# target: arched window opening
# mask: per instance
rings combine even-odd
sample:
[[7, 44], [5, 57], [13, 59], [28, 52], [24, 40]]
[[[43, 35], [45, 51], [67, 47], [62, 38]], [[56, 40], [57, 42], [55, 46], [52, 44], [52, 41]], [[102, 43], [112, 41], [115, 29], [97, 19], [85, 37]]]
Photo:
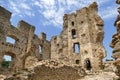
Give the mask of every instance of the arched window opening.
[[72, 31], [72, 39], [75, 39], [77, 37], [76, 32], [76, 30], [74, 28]]
[[12, 44], [15, 44], [15, 39], [12, 38], [8, 36], [6, 38], [6, 42], [8, 42]]
[[10, 64], [12, 60], [12, 57], [8, 55], [4, 55], [2, 63], [2, 68], [9, 68]]
[[89, 59], [85, 61], [86, 68], [87, 70], [91, 70], [91, 63]]
[[74, 43], [74, 53], [79, 53], [80, 52], [80, 48], [79, 43]]

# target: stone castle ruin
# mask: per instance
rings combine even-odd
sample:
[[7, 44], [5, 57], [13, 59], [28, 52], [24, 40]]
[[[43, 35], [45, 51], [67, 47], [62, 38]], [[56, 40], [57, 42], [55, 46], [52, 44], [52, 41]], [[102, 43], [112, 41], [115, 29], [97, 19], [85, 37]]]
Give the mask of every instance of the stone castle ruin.
[[[113, 54], [114, 52], [113, 57], [117, 60], [113, 61], [109, 61], [102, 63], [102, 59], [106, 57], [106, 51], [102, 43], [104, 36], [104, 31], [103, 29], [104, 23], [103, 21], [98, 14], [98, 7], [96, 2], [94, 2], [94, 3], [87, 7], [82, 8], [81, 10], [77, 10], [76, 13], [66, 14], [64, 15], [63, 20], [63, 30], [60, 34], [60, 35], [55, 36], [54, 35], [50, 41], [46, 40], [46, 35], [45, 33], [41, 33], [41, 34], [38, 38], [38, 36], [34, 34], [35, 28], [34, 26], [29, 24], [23, 20], [19, 22], [17, 27], [15, 27], [10, 23], [11, 13], [2, 7], [0, 5], [0, 63], [4, 62], [3, 61], [3, 57], [4, 55], [8, 55], [12, 57], [12, 61], [10, 62], [9, 67], [7, 70], [2, 69], [2, 66], [0, 66], [1, 69], [0, 74], [0, 79], [3, 80], [120, 80], [119, 75], [120, 77], [119, 70], [120, 63], [119, 56], [119, 24], [119, 16], [115, 23], [118, 32], [113, 37], [113, 39], [111, 45], [114, 49]], [[11, 43], [6, 40], [7, 37], [10, 37], [15, 40], [15, 43]], [[120, 3], [120, 1], [118, 0], [117, 3]]]
[[[106, 53], [102, 43], [104, 36], [103, 26], [104, 24], [102, 19], [98, 16], [97, 9], [97, 5], [98, 4], [94, 3], [88, 7], [86, 7], [80, 10], [76, 11], [76, 13], [69, 14], [65, 14], [63, 18], [64, 23], [63, 24], [63, 30], [60, 35], [52, 37], [51, 42], [51, 58], [54, 58], [59, 59], [67, 63], [68, 61], [71, 64], [78, 64], [84, 68], [89, 69], [87, 68], [100, 69], [102, 65], [102, 60], [106, 55]], [[90, 13], [92, 14], [89, 14]], [[77, 49], [79, 50], [76, 50]]]

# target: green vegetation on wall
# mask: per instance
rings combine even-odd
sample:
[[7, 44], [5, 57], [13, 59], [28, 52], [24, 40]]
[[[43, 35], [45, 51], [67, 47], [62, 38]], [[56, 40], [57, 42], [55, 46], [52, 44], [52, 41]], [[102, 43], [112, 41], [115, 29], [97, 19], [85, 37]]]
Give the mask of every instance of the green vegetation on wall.
[[4, 68], [8, 68], [11, 61], [7, 61], [4, 59], [2, 63], [2, 67]]

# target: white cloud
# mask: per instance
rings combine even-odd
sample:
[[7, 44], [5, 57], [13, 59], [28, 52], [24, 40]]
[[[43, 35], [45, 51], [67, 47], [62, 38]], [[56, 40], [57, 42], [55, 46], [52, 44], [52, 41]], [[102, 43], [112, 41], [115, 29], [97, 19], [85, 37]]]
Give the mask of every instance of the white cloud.
[[9, 2], [10, 8], [13, 12], [12, 16], [14, 16], [20, 13], [20, 11], [17, 7], [17, 5], [13, 2], [11, 1]]
[[55, 4], [55, 0], [41, 0], [42, 3], [49, 6], [53, 6]]
[[14, 2], [11, 1], [9, 2], [10, 6], [14, 7], [17, 6]]
[[110, 10], [112, 11], [107, 11], [109, 12], [105, 11], [103, 17], [102, 15], [103, 19], [106, 19], [114, 17], [118, 14], [116, 10]]
[[99, 6], [100, 5], [101, 5], [110, 1], [111, 0], [97, 0]]
[[[43, 17], [47, 20], [45, 21], [41, 22], [45, 24], [43, 25], [49, 25], [51, 24], [55, 26], [62, 26], [63, 20], [63, 15], [67, 12], [71, 13], [72, 12], [81, 8], [87, 6], [93, 2], [95, 1], [97, 2], [99, 6], [103, 6], [107, 3], [108, 3], [112, 0], [86, 0], [88, 1], [82, 0], [35, 0], [37, 1], [33, 0], [29, 0], [27, 3], [27, 0], [19, 0], [15, 2], [14, 0], [9, 0], [8, 3], [9, 1], [9, 5], [11, 10], [13, 14], [13, 16], [17, 16], [20, 15], [20, 17], [26, 16], [30, 17], [34, 17], [34, 16], [39, 18], [41, 16], [36, 15], [35, 12], [39, 13], [39, 15], [45, 16]], [[114, 9], [117, 7], [113, 6], [111, 7], [110, 5], [108, 6], [109, 5], [105, 6], [103, 10], [101, 8], [101, 11], [99, 13], [102, 17], [104, 19], [110, 18], [117, 14], [116, 10]]]
[[23, 17], [23, 15], [19, 15], [19, 17]]
[[20, 10], [16, 7], [15, 6], [11, 8], [17, 13], [20, 13]]
[[19, 17], [27, 16], [31, 17], [35, 16], [34, 11], [33, 13], [31, 6], [32, 8], [31, 3], [30, 5], [27, 1], [26, 3], [27, 0], [19, 1], [16, 2], [12, 0], [10, 0], [8, 1], [9, 5], [8, 3], [11, 13], [12, 11], [12, 17], [21, 16]]
[[34, 17], [35, 15], [35, 14], [29, 11], [25, 11], [25, 14], [30, 17]]
[[88, 1], [83, 0], [79, 0], [80, 2], [86, 5], [88, 5], [94, 2], [97, 2], [98, 5], [101, 5], [108, 2], [109, 1], [111, 0], [86, 0]]
[[55, 26], [63, 24], [62, 23], [62, 18], [65, 10], [64, 9], [66, 8], [61, 8], [61, 6], [58, 10], [58, 5], [55, 4], [55, 0], [43, 0], [39, 1], [36, 1], [34, 4], [40, 7], [41, 10], [39, 11], [40, 13], [41, 14], [47, 19], [44, 25], [46, 24], [46, 26], [48, 22], [48, 26], [50, 24], [56, 25]]
[[34, 5], [39, 6], [40, 4], [40, 2], [39, 1], [36, 1], [35, 0]]
[[118, 14], [117, 9], [115, 6], [110, 6], [112, 7], [108, 7], [101, 11], [99, 11], [100, 16], [104, 19], [107, 19], [112, 18], [116, 16]]
[[[110, 0], [87, 0], [89, 1], [81, 0], [55, 0], [57, 1], [53, 0], [41, 0], [39, 1], [35, 1], [34, 5], [38, 6], [39, 8], [40, 6], [40, 11], [39, 9], [40, 14], [41, 14], [47, 19], [45, 24], [47, 25], [47, 23], [49, 23], [48, 25], [52, 24], [56, 26], [60, 26], [60, 25], [62, 26], [63, 19], [63, 15], [64, 15], [66, 11], [72, 12], [85, 6], [87, 6], [92, 3], [92, 2], [97, 1], [98, 4], [101, 5], [108, 2]], [[104, 18], [108, 18], [112, 16], [109, 12], [107, 16], [104, 15], [106, 15], [106, 11], [105, 13], [100, 13], [103, 17]]]
[[21, 8], [30, 10], [31, 9], [27, 4], [23, 3], [21, 3], [20, 6]]

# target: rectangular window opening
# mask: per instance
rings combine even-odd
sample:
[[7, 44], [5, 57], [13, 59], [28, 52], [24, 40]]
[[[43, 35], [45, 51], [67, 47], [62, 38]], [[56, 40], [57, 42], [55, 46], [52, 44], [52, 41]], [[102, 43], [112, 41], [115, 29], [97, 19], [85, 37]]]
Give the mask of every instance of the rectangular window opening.
[[15, 44], [16, 41], [14, 41], [16, 40], [8, 36], [6, 38], [6, 42], [8, 42], [12, 44]]
[[76, 64], [79, 64], [79, 60], [76, 60]]
[[80, 52], [80, 48], [79, 43], [74, 43], [74, 53], [79, 53]]
[[72, 23], [72, 26], [74, 26], [74, 22], [72, 21], [71, 25]]
[[72, 38], [75, 39], [77, 37], [76, 32], [76, 30], [74, 28], [72, 31]]

